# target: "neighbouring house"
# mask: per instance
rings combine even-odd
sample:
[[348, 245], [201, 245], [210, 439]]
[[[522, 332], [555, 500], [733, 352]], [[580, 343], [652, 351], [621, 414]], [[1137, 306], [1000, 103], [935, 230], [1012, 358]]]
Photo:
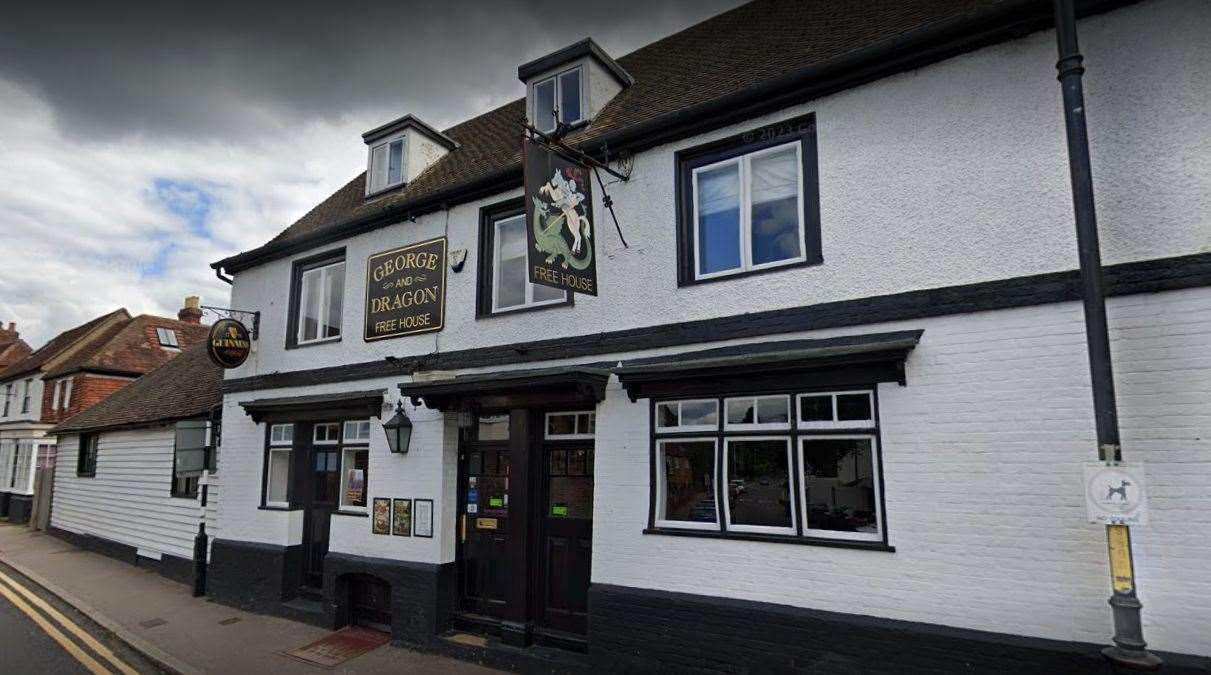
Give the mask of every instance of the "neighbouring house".
[[6, 329], [0, 325], [0, 371], [25, 358], [32, 352], [31, 348], [19, 336], [15, 323], [10, 321]]
[[190, 296], [176, 319], [149, 315], [132, 316], [124, 307], [57, 335], [45, 345], [0, 372], [0, 484], [0, 517], [13, 522], [27, 522], [33, 505], [36, 468], [54, 466], [55, 439], [45, 433], [57, 423], [90, 408], [142, 375], [169, 361], [195, 343], [204, 342], [209, 327], [201, 324], [202, 313], [197, 297]]
[[[871, 2], [757, 0], [617, 58], [587, 39], [518, 67], [519, 99], [440, 131], [409, 114], [352, 140], [368, 169], [264, 245], [212, 264], [232, 281], [232, 306], [261, 313], [251, 356], [223, 381], [223, 492], [208, 578], [215, 601], [326, 624], [389, 626], [396, 642], [487, 659], [542, 660], [556, 646], [601, 672], [855, 672], [884, 669], [1061, 672], [1102, 666], [1097, 651], [1111, 639], [1106, 529], [1087, 522], [1081, 471], [1098, 458], [1052, 7], [1048, 1], [906, 0]], [[1173, 666], [1211, 656], [1211, 527], [1205, 495], [1211, 490], [1211, 189], [1206, 170], [1211, 133], [1210, 4], [1199, 0], [1077, 3], [1124, 456], [1147, 466], [1152, 522], [1132, 530], [1145, 637]], [[526, 121], [629, 178], [591, 177], [596, 297], [530, 284], [521, 146]], [[411, 423], [410, 443], [388, 442], [404, 414]], [[433, 266], [405, 280], [392, 275], [422, 259]], [[629, 246], [614, 231], [603, 189]]]
[[192, 580], [195, 539], [203, 522], [210, 537], [216, 532], [217, 458], [214, 449], [220, 425], [222, 371], [209, 360], [205, 344], [197, 344], [92, 407], [49, 430], [59, 440], [49, 532], [80, 545], [153, 569], [180, 581]]

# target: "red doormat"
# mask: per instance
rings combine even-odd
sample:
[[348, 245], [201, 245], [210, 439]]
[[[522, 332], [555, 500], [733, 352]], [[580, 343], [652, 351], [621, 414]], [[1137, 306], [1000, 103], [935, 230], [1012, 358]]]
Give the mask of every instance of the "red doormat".
[[282, 653], [286, 655], [320, 667], [333, 668], [351, 659], [373, 650], [389, 642], [390, 634], [366, 628], [353, 626], [339, 631], [303, 647]]

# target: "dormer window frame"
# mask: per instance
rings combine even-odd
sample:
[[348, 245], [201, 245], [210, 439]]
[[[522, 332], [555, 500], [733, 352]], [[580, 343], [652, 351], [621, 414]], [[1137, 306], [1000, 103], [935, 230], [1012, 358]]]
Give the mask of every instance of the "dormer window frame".
[[[366, 195], [370, 196], [391, 190], [406, 184], [407, 180], [406, 167], [408, 144], [405, 129], [375, 142], [370, 146], [368, 154], [366, 189]], [[392, 153], [393, 149], [397, 144], [400, 149], [398, 160], [398, 175], [393, 181], [391, 176]], [[383, 153], [381, 184], [379, 176], [376, 171], [375, 156], [380, 149]]]
[[[555, 131], [557, 125], [553, 119], [547, 119], [547, 114], [540, 117], [538, 109], [538, 88], [548, 83], [553, 84], [553, 109], [558, 111], [561, 119], [559, 121], [570, 126], [586, 121], [587, 108], [588, 76], [587, 59], [558, 70], [543, 78], [534, 80], [529, 86], [527, 98], [531, 123], [540, 131], [547, 133]], [[574, 72], [578, 74], [579, 93], [578, 91], [578, 116], [574, 119], [563, 119], [564, 109], [559, 105], [563, 100], [563, 77]]]

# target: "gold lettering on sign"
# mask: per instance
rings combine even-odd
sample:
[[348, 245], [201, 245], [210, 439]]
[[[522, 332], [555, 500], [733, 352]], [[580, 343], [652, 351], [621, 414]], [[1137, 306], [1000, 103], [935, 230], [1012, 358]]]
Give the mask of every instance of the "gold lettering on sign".
[[440, 330], [444, 323], [446, 239], [440, 238], [369, 256], [367, 265], [365, 340], [372, 340]]

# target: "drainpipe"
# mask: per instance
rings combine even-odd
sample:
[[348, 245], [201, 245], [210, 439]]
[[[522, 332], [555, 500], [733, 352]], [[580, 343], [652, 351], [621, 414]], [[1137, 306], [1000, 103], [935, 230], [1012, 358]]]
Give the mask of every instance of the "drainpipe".
[[[1104, 295], [1082, 81], [1084, 70], [1078, 46], [1073, 0], [1054, 0], [1058, 54], [1057, 68], [1062, 94], [1080, 266], [1080, 273], [1099, 458], [1109, 464], [1120, 462], [1122, 458]], [[1112, 608], [1114, 627], [1113, 646], [1104, 649], [1103, 654], [1115, 664], [1130, 668], [1154, 670], [1161, 666], [1162, 660], [1148, 651], [1142, 633], [1141, 606], [1133, 579], [1126, 590], [1118, 583], [1109, 602]], [[1108, 543], [1111, 549], [1125, 546], [1128, 561], [1131, 557], [1129, 533], [1125, 524], [1107, 525]]]

